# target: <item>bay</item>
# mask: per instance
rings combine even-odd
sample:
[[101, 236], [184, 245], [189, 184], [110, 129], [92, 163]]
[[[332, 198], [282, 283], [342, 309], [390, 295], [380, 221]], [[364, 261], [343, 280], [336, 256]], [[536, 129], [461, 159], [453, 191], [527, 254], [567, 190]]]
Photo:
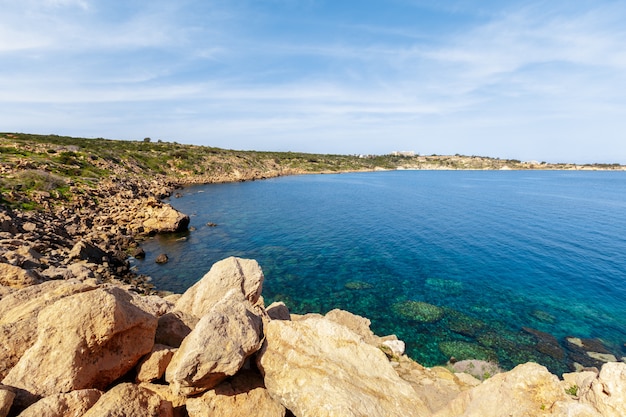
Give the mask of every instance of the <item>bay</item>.
[[[192, 186], [182, 191], [182, 197], [170, 200], [171, 205], [191, 216], [192, 232], [158, 237], [143, 243], [147, 259], [135, 262], [138, 272], [149, 275], [157, 288], [181, 293], [203, 276], [215, 262], [231, 255], [257, 259], [266, 275], [263, 293], [267, 303], [282, 299], [294, 313], [325, 312], [338, 307], [369, 318], [376, 334], [395, 334], [407, 343], [407, 354], [428, 367], [446, 362], [450, 357], [481, 357], [498, 361], [505, 369], [530, 360], [545, 364], [552, 372], [561, 373], [572, 367], [572, 358], [537, 348], [537, 342], [525, 328], [554, 335], [562, 349], [567, 336], [598, 339], [617, 357], [626, 356], [626, 175], [619, 172], [536, 171], [391, 171], [383, 172], [293, 176], [253, 182]], [[164, 266], [153, 263], [158, 253], [167, 253], [171, 261]], [[423, 311], [436, 314], [425, 317]]]

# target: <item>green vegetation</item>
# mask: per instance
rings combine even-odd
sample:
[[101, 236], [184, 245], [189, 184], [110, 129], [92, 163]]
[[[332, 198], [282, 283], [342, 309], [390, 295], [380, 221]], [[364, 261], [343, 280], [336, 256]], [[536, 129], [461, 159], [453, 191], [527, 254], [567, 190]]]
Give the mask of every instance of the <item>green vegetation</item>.
[[565, 390], [565, 392], [569, 395], [576, 397], [578, 394], [579, 387], [576, 385], [572, 385], [572, 386]]
[[[291, 152], [269, 152], [229, 150], [206, 146], [184, 145], [175, 142], [153, 141], [148, 137], [134, 141], [77, 138], [53, 135], [39, 135], [19, 133], [0, 133], [0, 203], [14, 207], [37, 208], [41, 193], [48, 193], [52, 198], [64, 201], [71, 198], [72, 192], [93, 186], [102, 178], [117, 179], [135, 177], [151, 179], [159, 175], [180, 183], [232, 181], [302, 173], [340, 172], [391, 169], [570, 169], [577, 168], [570, 164], [551, 165], [543, 163], [535, 165], [514, 160], [506, 160], [476, 156], [455, 156], [351, 155], [332, 155]], [[598, 164], [588, 166], [589, 169], [622, 169], [618, 164]]]

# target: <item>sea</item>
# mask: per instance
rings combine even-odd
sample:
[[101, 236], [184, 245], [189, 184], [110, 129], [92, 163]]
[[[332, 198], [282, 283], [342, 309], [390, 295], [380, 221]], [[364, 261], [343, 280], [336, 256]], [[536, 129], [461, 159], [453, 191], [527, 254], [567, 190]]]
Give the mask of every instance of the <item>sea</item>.
[[[141, 243], [148, 256], [132, 262], [138, 273], [149, 276], [157, 289], [181, 293], [200, 279], [215, 262], [230, 256], [257, 259], [265, 274], [263, 293], [266, 304], [282, 300], [294, 314], [321, 313], [337, 308], [370, 318], [372, 330], [379, 335], [394, 334], [406, 343], [408, 355], [425, 366], [445, 364], [450, 358], [496, 360], [504, 370], [528, 361], [539, 362], [556, 374], [572, 371], [582, 355], [568, 340], [580, 340], [618, 358], [626, 356], [626, 171], [408, 171], [375, 172], [290, 176], [258, 181], [190, 186], [168, 202], [191, 217], [190, 232], [158, 236]], [[166, 253], [170, 261], [162, 266], [154, 262], [159, 253]]]

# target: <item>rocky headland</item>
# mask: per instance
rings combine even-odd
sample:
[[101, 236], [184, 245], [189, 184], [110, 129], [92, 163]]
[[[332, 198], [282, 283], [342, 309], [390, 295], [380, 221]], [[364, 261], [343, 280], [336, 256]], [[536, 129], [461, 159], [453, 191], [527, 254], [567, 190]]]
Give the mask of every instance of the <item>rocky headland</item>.
[[[0, 133], [0, 170], [2, 174], [0, 208], [0, 326], [3, 341], [0, 356], [0, 416], [300, 416], [626, 416], [626, 363], [597, 351], [597, 365], [558, 377], [539, 364], [527, 363], [505, 373], [482, 361], [461, 361], [445, 367], [425, 368], [404, 355], [404, 344], [393, 335], [377, 336], [369, 329], [369, 320], [338, 309], [325, 314], [293, 315], [282, 302], [266, 306], [262, 296], [263, 272], [254, 260], [229, 258], [218, 263], [195, 285], [181, 295], [161, 293], [129, 268], [128, 256], [141, 254], [141, 239], [152, 234], [186, 230], [190, 219], [162, 201], [184, 184], [252, 180], [287, 174], [399, 168], [378, 160], [368, 165], [354, 165], [346, 159], [306, 155], [258, 155], [209, 149], [199, 163], [185, 146], [144, 142], [115, 150], [116, 141], [104, 141], [109, 149], [95, 148], [89, 140]], [[579, 340], [572, 340], [583, 356], [595, 348]], [[407, 159], [399, 159], [406, 168], [413, 168]]]

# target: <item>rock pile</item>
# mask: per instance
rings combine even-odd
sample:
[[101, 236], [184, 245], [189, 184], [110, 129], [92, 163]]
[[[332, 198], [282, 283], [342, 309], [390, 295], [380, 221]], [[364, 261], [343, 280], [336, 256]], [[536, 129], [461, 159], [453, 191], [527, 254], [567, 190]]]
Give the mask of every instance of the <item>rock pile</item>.
[[3, 338], [0, 368], [0, 416], [173, 416], [317, 416], [442, 416], [623, 416], [626, 409], [626, 363], [606, 363], [601, 370], [567, 374], [562, 381], [540, 365], [529, 363], [481, 382], [467, 374], [454, 373], [444, 368], [425, 368], [402, 355], [402, 344], [395, 336], [377, 337], [369, 329], [369, 320], [341, 310], [302, 316], [290, 315], [282, 302], [265, 307], [261, 293], [264, 276], [256, 261], [230, 257], [215, 264], [201, 280], [182, 295], [165, 297], [143, 295], [115, 285], [99, 283], [96, 279], [46, 281], [12, 289], [0, 297], [0, 328]]
[[190, 218], [156, 199], [167, 195], [178, 185], [162, 179], [150, 182], [136, 178], [128, 179], [113, 178], [102, 181], [97, 188], [86, 193], [77, 189], [71, 202], [61, 206], [48, 205], [48, 209], [41, 211], [14, 211], [0, 207], [0, 285], [18, 288], [52, 279], [75, 279], [82, 280], [96, 278], [103, 282], [118, 281], [133, 284], [143, 290], [149, 287], [130, 270], [127, 252], [137, 250], [137, 240], [147, 235], [163, 232], [170, 232], [187, 230]]

